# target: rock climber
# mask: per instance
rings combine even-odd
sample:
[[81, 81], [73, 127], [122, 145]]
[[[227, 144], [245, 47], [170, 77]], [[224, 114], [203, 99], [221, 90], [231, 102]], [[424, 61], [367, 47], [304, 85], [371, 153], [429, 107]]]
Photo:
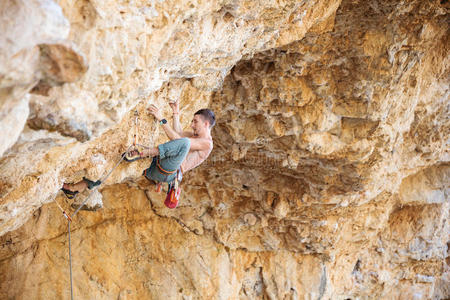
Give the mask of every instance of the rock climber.
[[[211, 134], [211, 130], [215, 123], [215, 115], [210, 109], [200, 109], [195, 113], [190, 126], [193, 131], [183, 131], [179, 119], [179, 101], [168, 104], [171, 106], [173, 115], [173, 128], [169, 125], [166, 119], [164, 119], [158, 107], [151, 105], [148, 110], [159, 122], [168, 137], [170, 141], [153, 148], [147, 149], [141, 152], [133, 150], [125, 154], [125, 160], [129, 162], [148, 157], [153, 157], [150, 167], [144, 170], [143, 175], [154, 184], [165, 182], [171, 182], [176, 178], [178, 171], [182, 174], [196, 167], [206, 160], [213, 148], [213, 142]], [[85, 190], [86, 188], [91, 189], [101, 184], [101, 180], [93, 181], [83, 177], [83, 180], [73, 184], [64, 183], [62, 190], [69, 199], [72, 199], [76, 194]]]

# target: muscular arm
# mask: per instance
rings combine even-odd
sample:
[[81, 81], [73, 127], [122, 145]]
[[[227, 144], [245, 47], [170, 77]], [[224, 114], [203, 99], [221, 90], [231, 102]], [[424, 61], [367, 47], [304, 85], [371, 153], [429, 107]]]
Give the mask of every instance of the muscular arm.
[[[210, 140], [202, 138], [189, 138], [191, 142], [190, 150], [201, 150], [199, 151], [210, 149], [212, 148], [212, 143]], [[188, 132], [182, 132], [182, 134], [177, 133], [170, 125], [166, 123], [166, 124], [162, 126], [166, 134], [169, 138], [171, 140], [178, 139], [186, 136], [192, 136], [192, 134]]]
[[167, 123], [162, 126], [167, 136], [168, 136], [170, 140], [178, 139], [182, 137], [182, 135], [174, 130], [168, 123]]
[[[205, 150], [212, 149], [213, 145], [212, 146], [212, 141], [204, 138], [189, 138], [191, 143], [190, 144], [190, 150], [198, 150], [200, 151]], [[175, 131], [170, 125], [166, 123], [162, 126], [166, 134], [169, 138], [171, 140], [178, 139], [184, 137], [188, 137], [192, 136], [192, 133], [188, 132], [183, 132], [180, 134]]]
[[171, 140], [178, 139], [184, 137], [192, 137], [194, 133], [186, 131], [182, 131], [178, 132], [167, 123], [162, 126], [166, 134], [169, 138]]
[[184, 131], [182, 130], [179, 118], [179, 113], [174, 113], [173, 116], [173, 127], [176, 132], [180, 134]]
[[[181, 128], [181, 125], [179, 121], [178, 110], [178, 108], [175, 108], [177, 112], [173, 117], [173, 128], [167, 123], [162, 126], [166, 134], [169, 138], [171, 140], [177, 139], [183, 137], [192, 137], [194, 133], [188, 132], [183, 132]], [[148, 109], [151, 114], [159, 121], [163, 119], [163, 118], [159, 110], [156, 106], [152, 104]]]

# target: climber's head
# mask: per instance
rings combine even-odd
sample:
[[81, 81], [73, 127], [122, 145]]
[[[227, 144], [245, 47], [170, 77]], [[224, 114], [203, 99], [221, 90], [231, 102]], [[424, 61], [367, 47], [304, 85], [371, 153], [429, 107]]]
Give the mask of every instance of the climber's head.
[[215, 116], [213, 112], [211, 110], [207, 109], [201, 109], [195, 113], [191, 125], [192, 130], [193, 128], [194, 134], [195, 135], [199, 135], [210, 131], [211, 129], [215, 124]]

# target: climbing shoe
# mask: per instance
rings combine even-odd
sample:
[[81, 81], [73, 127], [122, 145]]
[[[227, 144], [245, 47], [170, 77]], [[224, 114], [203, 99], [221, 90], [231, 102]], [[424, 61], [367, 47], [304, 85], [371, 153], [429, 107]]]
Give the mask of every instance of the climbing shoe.
[[121, 155], [123, 156], [125, 161], [130, 162], [132, 162], [141, 159], [140, 152], [137, 150], [132, 150], [128, 152], [125, 152]]
[[87, 184], [88, 185], [88, 189], [90, 189], [90, 190], [97, 186], [101, 184], [101, 181], [99, 180], [95, 181], [95, 182], [90, 180], [85, 177], [83, 177], [83, 179]]
[[96, 211], [101, 208], [102, 208], [102, 206], [98, 204], [92, 207], [87, 205], [88, 204], [83, 204], [80, 208], [80, 204], [74, 203], [72, 203], [71, 206], [75, 210], [79, 208], [80, 210], [89, 211]]
[[77, 193], [78, 195], [78, 191], [71, 191], [67, 189], [63, 188], [60, 189], [64, 192], [64, 193], [67, 198], [69, 199], [73, 199], [76, 195]]

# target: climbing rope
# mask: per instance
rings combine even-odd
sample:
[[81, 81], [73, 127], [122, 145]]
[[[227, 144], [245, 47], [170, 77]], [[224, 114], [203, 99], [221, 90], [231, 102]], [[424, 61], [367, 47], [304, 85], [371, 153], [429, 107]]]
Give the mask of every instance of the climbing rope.
[[123, 160], [125, 157], [126, 153], [131, 149], [132, 145], [130, 145], [121, 157], [119, 161], [116, 164], [105, 177], [100, 180], [101, 183], [93, 188], [89, 194], [86, 198], [79, 206], [76, 210], [70, 217], [73, 218], [87, 201], [90, 197], [98, 188], [100, 186], [104, 183], [112, 173], [119, 165]]
[[68, 223], [68, 232], [69, 254], [69, 261], [70, 277], [70, 281], [71, 299], [73, 300], [73, 287], [72, 268], [72, 264], [71, 241], [71, 229], [70, 225], [72, 221], [72, 220], [79, 211], [83, 206], [89, 199], [94, 192], [94, 191], [98, 189], [99, 186], [105, 182], [112, 173], [119, 165], [123, 160], [125, 156], [125, 154], [129, 151], [132, 146], [133, 145], [130, 145], [120, 159], [116, 164], [109, 172], [108, 174], [101, 179], [101, 181], [100, 185], [94, 187], [83, 202], [80, 204], [73, 214], [69, 216], [62, 208], [59, 204], [59, 203], [55, 201], [60, 209], [61, 210], [63, 211], [63, 216], [67, 219]]
[[71, 246], [71, 232], [70, 228], [71, 220], [68, 220], [68, 234], [69, 252], [69, 261], [70, 277], [70, 281], [71, 299], [73, 300], [73, 287], [72, 270], [72, 263]]
[[149, 149], [150, 147], [138, 144], [138, 134], [139, 114], [136, 108], [134, 115], [135, 119], [134, 126], [135, 124], [135, 131], [133, 140], [133, 144], [128, 147], [126, 151], [122, 154], [120, 158], [113, 168], [100, 180], [101, 183], [93, 188], [86, 198], [78, 207], [72, 215], [69, 215], [55, 199], [56, 204], [61, 211], [63, 215], [68, 221], [68, 233], [69, 255], [70, 282], [70, 286], [71, 298], [72, 300], [74, 299], [73, 294], [73, 285], [72, 266], [72, 262], [71, 239], [71, 224], [72, 220], [76, 215], [79, 211], [86, 203], [97, 189], [107, 180], [112, 173], [120, 164], [124, 159], [126, 155], [132, 147], [140, 146]]

